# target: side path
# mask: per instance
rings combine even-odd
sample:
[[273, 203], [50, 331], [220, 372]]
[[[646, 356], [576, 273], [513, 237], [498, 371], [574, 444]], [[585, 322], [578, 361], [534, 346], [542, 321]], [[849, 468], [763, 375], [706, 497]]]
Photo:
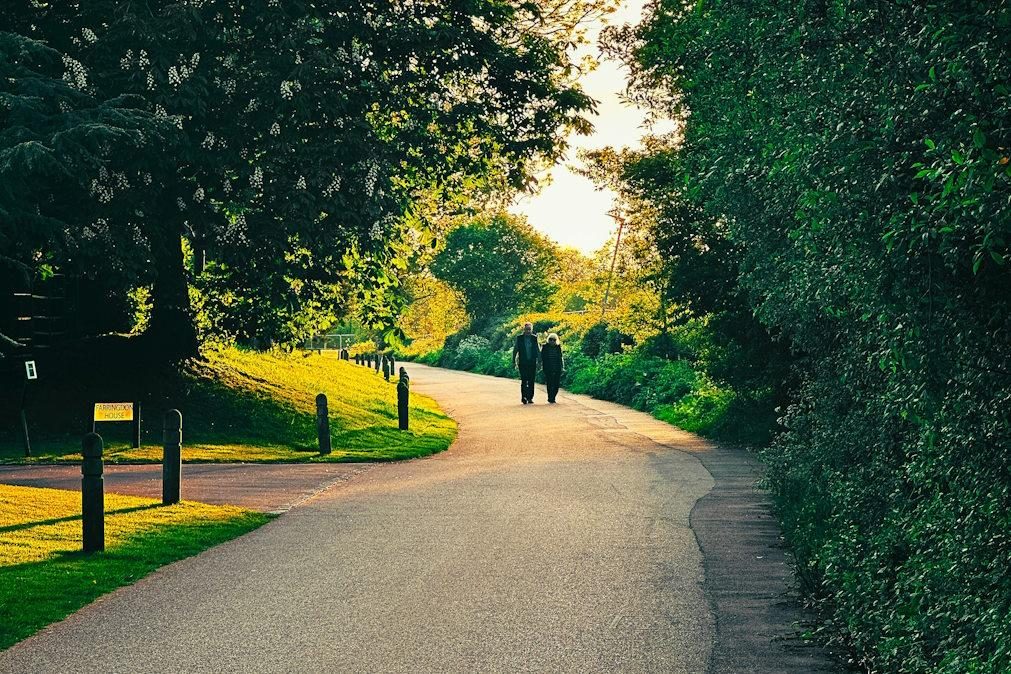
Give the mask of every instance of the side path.
[[[415, 386], [437, 398], [460, 421], [460, 438], [448, 452], [427, 459], [376, 466], [314, 498], [251, 534], [160, 570], [135, 585], [115, 592], [0, 655], [0, 672], [217, 672], [430, 671], [815, 672], [819, 666], [813, 655], [767, 637], [790, 634], [789, 619], [763, 608], [783, 599], [784, 584], [768, 594], [745, 595], [716, 583], [699, 509], [721, 488], [699, 460], [705, 444], [635, 411], [563, 394], [560, 405], [519, 406], [512, 381], [410, 366]], [[723, 634], [732, 622], [718, 593], [743, 597], [755, 611], [739, 618], [754, 638], [739, 649]], [[742, 567], [741, 573], [784, 579], [781, 563], [745, 549], [760, 565]], [[748, 509], [730, 522], [753, 519]]]
[[762, 463], [748, 451], [725, 447], [665, 424], [658, 425], [652, 417], [622, 406], [566, 392], [565, 399], [577, 402], [601, 418], [612, 419], [628, 430], [650, 437], [654, 442], [695, 455], [714, 478], [714, 487], [691, 509], [690, 524], [703, 554], [705, 594], [715, 619], [715, 638], [707, 674], [746, 672], [840, 672], [845, 670], [817, 645], [801, 640], [798, 633], [812, 618], [799, 604], [789, 557], [781, 543], [780, 530], [766, 495], [757, 486], [763, 471]]

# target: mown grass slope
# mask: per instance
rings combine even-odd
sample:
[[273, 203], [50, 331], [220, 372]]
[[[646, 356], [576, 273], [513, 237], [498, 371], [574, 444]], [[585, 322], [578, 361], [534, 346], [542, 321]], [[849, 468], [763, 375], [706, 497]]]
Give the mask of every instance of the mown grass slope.
[[[142, 445], [138, 450], [129, 447], [130, 423], [99, 424], [97, 429], [105, 441], [107, 463], [160, 462], [163, 413], [177, 407], [183, 414], [183, 460], [189, 462], [240, 462], [369, 461], [395, 460], [427, 455], [446, 449], [455, 437], [456, 425], [429, 397], [411, 393], [410, 431], [398, 431], [395, 381], [387, 382], [372, 370], [339, 360], [333, 355], [246, 352], [231, 348], [207, 352], [202, 360], [190, 363], [182, 373], [144, 370], [101, 377], [84, 377], [54, 385], [41, 383], [31, 392], [29, 416], [33, 442], [33, 459], [25, 459], [18, 434], [11, 427], [0, 432], [0, 462], [48, 461], [80, 461], [80, 437], [89, 429], [90, 407], [96, 401], [114, 402], [140, 400], [143, 408]], [[319, 454], [315, 418], [315, 396], [322, 392], [328, 396], [333, 452], [325, 456]]]
[[166, 506], [152, 499], [106, 494], [106, 552], [84, 555], [81, 551], [81, 493], [72, 491], [0, 485], [0, 651], [67, 615], [113, 589], [136, 581], [160, 566], [190, 556], [212, 546], [248, 532], [269, 520], [270, 516], [230, 506], [215, 506], [189, 502]]

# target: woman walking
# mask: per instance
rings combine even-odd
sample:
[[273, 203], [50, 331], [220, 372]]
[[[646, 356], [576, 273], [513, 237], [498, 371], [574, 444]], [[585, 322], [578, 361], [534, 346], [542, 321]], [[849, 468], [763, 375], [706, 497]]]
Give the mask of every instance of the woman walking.
[[560, 384], [560, 380], [563, 369], [563, 354], [557, 334], [551, 333], [541, 351], [541, 359], [549, 403], [555, 403]]

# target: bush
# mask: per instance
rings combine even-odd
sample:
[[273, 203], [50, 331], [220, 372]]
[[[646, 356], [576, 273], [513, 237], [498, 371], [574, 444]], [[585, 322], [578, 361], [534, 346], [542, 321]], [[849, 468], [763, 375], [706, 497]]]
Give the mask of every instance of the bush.
[[489, 350], [489, 340], [479, 335], [468, 335], [462, 339], [457, 347], [454, 351], [452, 366], [457, 369], [470, 370], [474, 369], [479, 360], [485, 357]]
[[592, 326], [583, 337], [581, 350], [584, 355], [590, 358], [596, 358], [604, 350], [603, 346], [606, 339], [608, 328], [606, 323], [600, 322]]

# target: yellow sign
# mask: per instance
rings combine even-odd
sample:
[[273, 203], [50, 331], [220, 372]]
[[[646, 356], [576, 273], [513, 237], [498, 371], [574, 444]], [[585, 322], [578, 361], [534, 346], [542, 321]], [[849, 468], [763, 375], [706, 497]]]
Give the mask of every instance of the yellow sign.
[[133, 403], [95, 403], [94, 408], [94, 422], [121, 421], [134, 421], [134, 407]]

